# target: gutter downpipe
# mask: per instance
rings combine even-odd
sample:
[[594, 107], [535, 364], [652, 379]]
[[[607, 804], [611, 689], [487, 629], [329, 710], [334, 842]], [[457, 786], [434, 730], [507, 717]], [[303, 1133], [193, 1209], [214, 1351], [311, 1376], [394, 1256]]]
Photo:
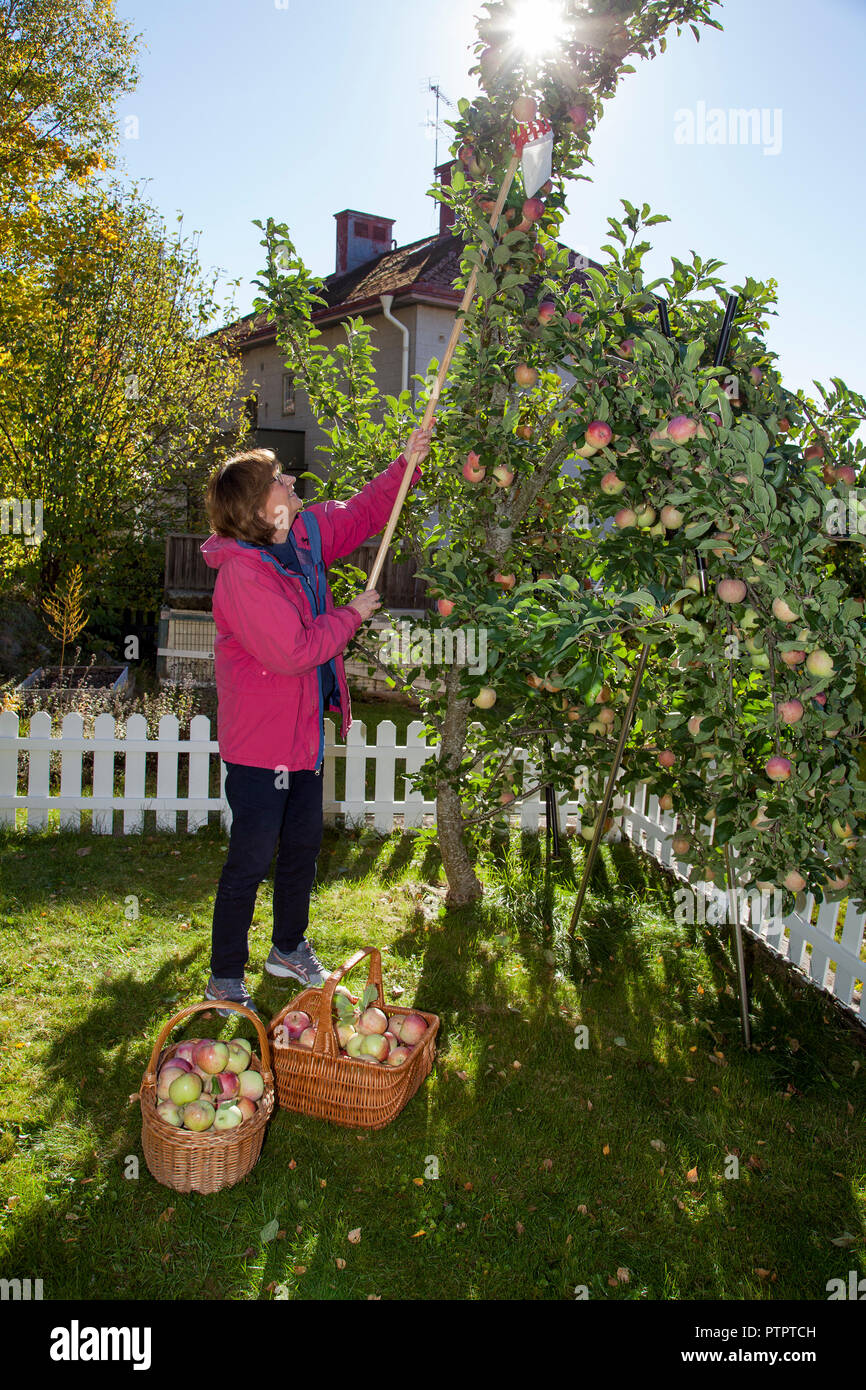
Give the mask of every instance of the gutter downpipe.
[[382, 294], [380, 298], [384, 317], [401, 331], [403, 336], [401, 376], [401, 392], [406, 390], [408, 386], [409, 349], [410, 332], [407, 326], [400, 322], [391, 312], [394, 296], [390, 294]]

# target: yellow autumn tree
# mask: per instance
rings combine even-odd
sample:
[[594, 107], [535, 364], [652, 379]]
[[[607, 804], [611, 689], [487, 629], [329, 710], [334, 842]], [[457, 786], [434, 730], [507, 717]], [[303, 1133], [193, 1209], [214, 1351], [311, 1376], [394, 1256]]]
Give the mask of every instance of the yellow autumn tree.
[[66, 647], [83, 631], [89, 620], [83, 606], [83, 594], [82, 573], [79, 565], [73, 565], [64, 580], [57, 585], [53, 593], [43, 601], [42, 606], [46, 616], [46, 622], [52, 636], [61, 643], [60, 674], [63, 672]]

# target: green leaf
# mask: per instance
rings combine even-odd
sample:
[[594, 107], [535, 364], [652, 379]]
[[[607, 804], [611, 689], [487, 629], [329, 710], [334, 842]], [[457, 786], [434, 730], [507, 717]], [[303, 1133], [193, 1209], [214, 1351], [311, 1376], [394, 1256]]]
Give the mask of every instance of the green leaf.
[[279, 1220], [275, 1218], [261, 1229], [260, 1234], [260, 1238], [263, 1243], [269, 1243], [275, 1239], [279, 1229]]

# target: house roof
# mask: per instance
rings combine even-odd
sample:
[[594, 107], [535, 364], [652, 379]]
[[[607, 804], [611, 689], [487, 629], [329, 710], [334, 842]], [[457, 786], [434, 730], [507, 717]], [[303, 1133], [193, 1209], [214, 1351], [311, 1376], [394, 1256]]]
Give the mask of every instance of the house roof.
[[[391, 293], [399, 303], [415, 302], [440, 303], [446, 308], [460, 304], [462, 293], [453, 286], [460, 275], [460, 265], [464, 244], [461, 238], [450, 233], [424, 238], [414, 243], [385, 252], [348, 271], [328, 276], [324, 282], [323, 296], [328, 303], [312, 313], [313, 322], [319, 325], [362, 314], [370, 308], [380, 309], [379, 296]], [[231, 334], [240, 350], [274, 340], [276, 331], [274, 321], [252, 312], [221, 331]], [[572, 266], [580, 259], [577, 253], [569, 251]], [[582, 279], [582, 269], [576, 269], [573, 279]], [[530, 292], [539, 281], [531, 281]]]

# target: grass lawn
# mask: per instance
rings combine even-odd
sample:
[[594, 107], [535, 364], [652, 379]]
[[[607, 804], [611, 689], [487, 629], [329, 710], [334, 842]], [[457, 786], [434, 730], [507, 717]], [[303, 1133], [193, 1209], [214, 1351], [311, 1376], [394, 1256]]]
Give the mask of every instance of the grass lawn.
[[[486, 900], [461, 912], [443, 910], [438, 849], [430, 836], [326, 831], [309, 934], [327, 963], [338, 964], [362, 943], [382, 949], [385, 986], [442, 1018], [435, 1071], [391, 1127], [371, 1134], [276, 1111], [258, 1165], [244, 1182], [215, 1196], [183, 1196], [154, 1182], [142, 1161], [136, 1092], [157, 1030], [173, 1011], [201, 997], [208, 969], [210, 913], [225, 842], [214, 826], [198, 836], [7, 835], [0, 843], [3, 1002], [0, 1023], [0, 1264], [4, 1277], [43, 1278], [45, 1299], [270, 1299], [282, 1284], [292, 1299], [573, 1299], [580, 1285], [596, 1300], [827, 1300], [826, 1281], [866, 1271], [866, 1053], [815, 992], [781, 983], [755, 964], [753, 1053], [742, 1052], [730, 954], [717, 929], [675, 925], [671, 881], [625, 846], [605, 847], [578, 941], [565, 935], [584, 846], [564, 839], [562, 862], [545, 882], [538, 837], [486, 838], [481, 848]], [[250, 986], [265, 1017], [281, 1008], [290, 991], [261, 973], [269, 942], [270, 892], [262, 887], [251, 941]], [[232, 1035], [236, 1022], [214, 1018], [185, 1032]], [[574, 1046], [583, 1023], [589, 1046]], [[123, 914], [138, 899], [137, 921]]]

